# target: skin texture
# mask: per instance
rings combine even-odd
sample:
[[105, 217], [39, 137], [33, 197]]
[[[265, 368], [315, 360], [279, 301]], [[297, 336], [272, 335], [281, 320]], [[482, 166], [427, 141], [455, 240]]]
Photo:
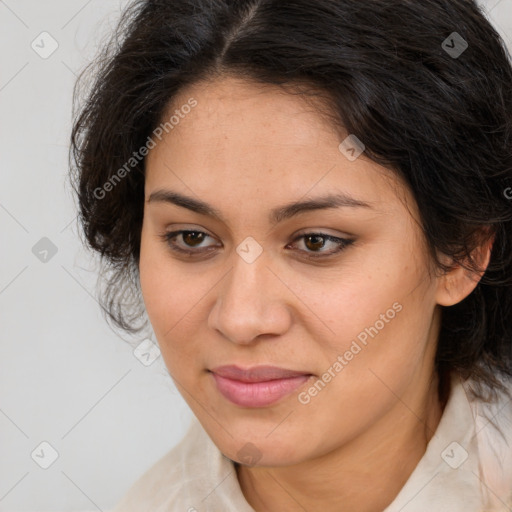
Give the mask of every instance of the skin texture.
[[[140, 259], [140, 281], [146, 308], [168, 369], [182, 395], [219, 449], [232, 460], [242, 462], [243, 446], [251, 442], [260, 458], [254, 466], [237, 465], [237, 475], [246, 499], [256, 511], [335, 510], [381, 511], [393, 500], [424, 453], [444, 410], [439, 400], [433, 362], [440, 322], [440, 305], [453, 305], [468, 295], [479, 281], [458, 267], [444, 276], [433, 273], [418, 221], [415, 200], [392, 172], [368, 160], [364, 154], [351, 163], [337, 147], [347, 134], [333, 126], [299, 95], [292, 95], [277, 88], [226, 77], [215, 82], [194, 84], [175, 98], [169, 112], [195, 98], [198, 105], [156, 143], [146, 159], [145, 206]], [[303, 371], [313, 375], [307, 383], [275, 404], [260, 408], [237, 407], [218, 392], [209, 369], [228, 363], [246, 367], [265, 364]], [[341, 208], [310, 211], [274, 224], [269, 223], [269, 211], [279, 205], [341, 191], [370, 204], [373, 208]], [[348, 350], [358, 334], [371, 326], [397, 302], [401, 308], [308, 404], [299, 403], [298, 393], [307, 389]], [[224, 222], [163, 201], [147, 201], [154, 190], [168, 189], [205, 201], [221, 212]], [[161, 235], [181, 228], [207, 233], [203, 241], [178, 236], [174, 243], [185, 249], [215, 248], [211, 254], [192, 258], [173, 253]], [[316, 245], [297, 235], [316, 231], [355, 241], [333, 257], [308, 261], [309, 254], [333, 252], [338, 244], [327, 241]], [[260, 244], [264, 252], [250, 265], [235, 250], [250, 235]], [[488, 251], [482, 251], [483, 265], [488, 265]]]

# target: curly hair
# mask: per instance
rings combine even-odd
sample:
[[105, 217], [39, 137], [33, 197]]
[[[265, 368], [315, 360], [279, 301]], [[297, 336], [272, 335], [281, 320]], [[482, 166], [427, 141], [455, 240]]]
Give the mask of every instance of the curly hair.
[[[512, 376], [512, 183], [512, 72], [510, 52], [475, 0], [314, 0], [137, 0], [124, 11], [114, 33], [76, 83], [70, 153], [71, 181], [79, 203], [79, 220], [87, 245], [101, 256], [104, 286], [99, 300], [109, 324], [130, 333], [140, 332], [147, 323], [138, 278], [138, 269], [144, 197], [145, 158], [133, 158], [159, 125], [177, 93], [189, 85], [230, 75], [264, 84], [271, 84], [306, 94], [307, 89], [328, 100], [330, 119], [364, 142], [366, 157], [400, 175], [410, 189], [420, 210], [422, 230], [433, 261], [441, 272], [449, 269], [438, 259], [437, 250], [469, 270], [478, 270], [471, 253], [485, 237], [494, 237], [490, 261], [477, 287], [462, 302], [442, 309], [442, 323], [437, 346], [436, 368], [441, 376], [453, 369], [492, 390], [504, 388], [501, 378]], [[81, 83], [89, 73], [94, 76], [81, 105]]]

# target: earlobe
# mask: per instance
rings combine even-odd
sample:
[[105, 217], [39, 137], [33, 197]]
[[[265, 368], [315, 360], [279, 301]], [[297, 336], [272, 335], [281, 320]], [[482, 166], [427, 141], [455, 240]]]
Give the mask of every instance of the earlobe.
[[452, 267], [446, 272], [438, 278], [438, 287], [436, 295], [437, 303], [443, 306], [451, 306], [460, 302], [472, 293], [480, 281], [486, 270], [490, 260], [492, 248], [495, 236], [488, 237], [488, 229], [485, 229], [482, 235], [487, 235], [482, 243], [475, 248], [471, 253], [474, 263], [478, 266], [478, 270], [471, 271], [469, 268], [465, 268], [460, 264], [456, 263], [445, 255], [440, 259], [444, 264], [451, 263]]

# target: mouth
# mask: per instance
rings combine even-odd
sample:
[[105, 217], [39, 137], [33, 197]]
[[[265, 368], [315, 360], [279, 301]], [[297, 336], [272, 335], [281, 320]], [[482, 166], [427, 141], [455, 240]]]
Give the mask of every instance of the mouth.
[[243, 407], [264, 407], [275, 403], [294, 391], [310, 379], [313, 375], [306, 372], [297, 371], [271, 366], [259, 366], [247, 369], [243, 369], [233, 365], [219, 367], [209, 370], [215, 382], [217, 390], [228, 400], [236, 405]]

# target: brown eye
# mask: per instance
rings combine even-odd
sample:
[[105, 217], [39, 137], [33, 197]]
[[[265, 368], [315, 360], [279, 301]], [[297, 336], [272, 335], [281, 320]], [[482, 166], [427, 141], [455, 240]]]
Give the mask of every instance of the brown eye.
[[162, 239], [169, 247], [173, 251], [191, 256], [196, 254], [209, 252], [216, 247], [213, 245], [202, 245], [207, 238], [213, 238], [209, 235], [201, 231], [185, 230], [178, 230], [180, 231], [167, 232], [160, 235]]
[[183, 234], [182, 233], [183, 240], [185, 244], [193, 247], [200, 244], [204, 239], [204, 237], [205, 233], [192, 231], [188, 231]]
[[313, 234], [312, 235], [308, 235], [304, 237], [306, 247], [311, 250], [315, 251], [315, 250], [323, 248], [325, 244], [325, 238], [319, 235]]
[[[353, 243], [354, 239], [339, 238], [325, 233], [307, 233], [297, 236], [291, 245], [290, 243], [287, 247], [294, 246], [301, 239], [305, 248], [299, 248], [298, 252], [301, 256], [311, 260], [323, 258], [328, 258], [340, 252]], [[213, 252], [218, 245], [202, 245], [207, 238], [214, 238], [204, 232], [189, 230], [179, 230], [159, 235], [172, 251], [191, 257], [196, 256], [200, 257]], [[331, 245], [330, 250], [324, 250], [325, 246], [329, 249], [329, 244]]]
[[[298, 236], [294, 241], [293, 245], [300, 240], [302, 240], [302, 244], [306, 249], [299, 249], [299, 253], [304, 253], [305, 258], [313, 259], [328, 258], [340, 252], [353, 243], [356, 240], [337, 237], [323, 233], [305, 233]], [[331, 248], [330, 250], [321, 250], [327, 247], [329, 249], [329, 245], [330, 244]]]

